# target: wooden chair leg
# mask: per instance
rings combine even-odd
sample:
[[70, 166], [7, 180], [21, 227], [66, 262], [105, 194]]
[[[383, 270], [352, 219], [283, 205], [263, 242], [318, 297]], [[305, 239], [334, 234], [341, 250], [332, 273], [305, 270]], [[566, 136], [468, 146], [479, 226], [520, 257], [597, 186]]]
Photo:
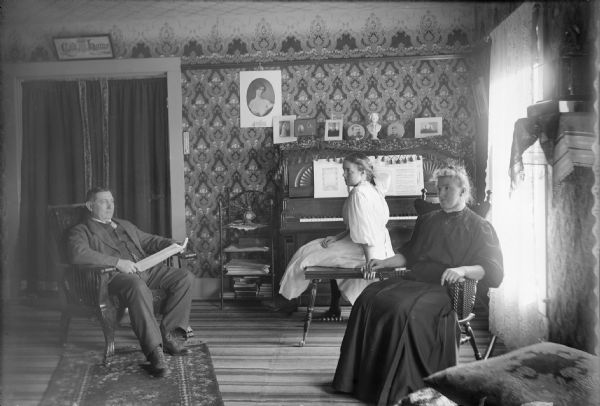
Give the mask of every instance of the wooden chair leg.
[[117, 322], [117, 311], [113, 308], [104, 308], [99, 310], [99, 314], [98, 316], [103, 332], [105, 340], [105, 344], [103, 362], [105, 366], [110, 365], [112, 357], [115, 351], [115, 344], [114, 335], [115, 329]]
[[311, 293], [306, 315], [305, 317], [303, 333], [303, 337], [299, 344], [300, 347], [303, 347], [305, 345], [306, 339], [308, 332], [312, 319], [313, 314], [317, 291], [318, 279], [313, 279], [311, 283]]
[[67, 311], [63, 311], [61, 315], [60, 324], [60, 345], [63, 346], [66, 344], [68, 335], [68, 331], [71, 319], [71, 315]]
[[496, 345], [497, 337], [496, 335], [492, 335], [492, 337], [485, 352], [483, 359], [487, 359], [492, 355], [495, 345]]
[[475, 355], [476, 360], [481, 360], [482, 356], [476, 344], [475, 335], [474, 337], [474, 332], [469, 322], [465, 322], [465, 332], [469, 339], [469, 341], [474, 352], [474, 357]]

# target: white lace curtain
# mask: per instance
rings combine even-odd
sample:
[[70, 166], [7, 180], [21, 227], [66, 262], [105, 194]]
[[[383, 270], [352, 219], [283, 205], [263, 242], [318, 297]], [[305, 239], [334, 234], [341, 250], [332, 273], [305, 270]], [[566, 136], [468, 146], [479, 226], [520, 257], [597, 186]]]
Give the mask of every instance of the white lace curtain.
[[505, 277], [501, 287], [490, 292], [490, 330], [498, 335], [508, 348], [518, 348], [547, 338], [547, 328], [544, 314], [545, 278], [545, 235], [539, 235], [544, 232], [543, 215], [540, 223], [540, 196], [539, 182], [544, 180], [535, 177], [540, 171], [532, 167], [525, 174], [528, 178], [515, 190], [510, 191], [509, 165], [512, 139], [515, 121], [526, 116], [526, 108], [533, 103], [532, 3], [525, 3], [491, 33], [492, 44], [490, 65], [489, 142], [487, 177], [486, 183], [493, 192], [493, 210], [491, 218], [500, 238], [504, 257]]

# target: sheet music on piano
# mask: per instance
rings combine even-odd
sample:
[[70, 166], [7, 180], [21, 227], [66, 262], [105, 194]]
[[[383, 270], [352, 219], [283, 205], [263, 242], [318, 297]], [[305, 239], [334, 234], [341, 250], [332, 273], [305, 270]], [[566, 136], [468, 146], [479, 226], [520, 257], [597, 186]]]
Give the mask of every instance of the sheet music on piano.
[[314, 177], [313, 181], [314, 187], [314, 198], [348, 197], [348, 188], [343, 177], [343, 159], [318, 159], [313, 161], [313, 171]]
[[[386, 196], [419, 196], [424, 187], [423, 160], [420, 155], [388, 155], [378, 157], [370, 156], [374, 166], [375, 176], [386, 177], [390, 180]], [[348, 197], [348, 190], [343, 178], [343, 159], [318, 159], [313, 161], [314, 187], [314, 198]]]
[[389, 188], [386, 194], [388, 196], [417, 196], [421, 194], [421, 191], [424, 187], [423, 160], [420, 155], [388, 155], [376, 160], [374, 164], [374, 168], [375, 176], [386, 174], [390, 180]]

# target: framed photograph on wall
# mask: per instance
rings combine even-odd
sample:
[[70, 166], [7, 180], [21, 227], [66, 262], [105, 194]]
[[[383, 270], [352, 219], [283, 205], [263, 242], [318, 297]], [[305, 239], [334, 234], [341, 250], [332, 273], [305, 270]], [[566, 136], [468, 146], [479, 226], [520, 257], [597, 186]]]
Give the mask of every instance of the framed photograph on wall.
[[312, 136], [316, 135], [316, 119], [296, 119], [294, 123], [294, 133], [296, 137], [305, 136]]
[[347, 139], [350, 140], [360, 140], [364, 138], [365, 138], [365, 129], [362, 125], [355, 123], [349, 126], [347, 130]]
[[297, 138], [294, 134], [294, 122], [296, 118], [296, 115], [287, 115], [285, 116], [277, 116], [273, 117], [273, 143], [276, 144], [282, 143], [293, 142], [297, 141]]
[[325, 125], [324, 138], [325, 141], [340, 141], [344, 138], [342, 137], [343, 131], [343, 120], [339, 119], [330, 119], [325, 121]]
[[240, 125], [242, 128], [255, 127], [271, 127], [273, 124], [273, 117], [282, 115], [281, 70], [262, 71], [246, 71], [240, 72]]
[[442, 117], [428, 117], [424, 118], [415, 118], [415, 138], [422, 138], [442, 135]]

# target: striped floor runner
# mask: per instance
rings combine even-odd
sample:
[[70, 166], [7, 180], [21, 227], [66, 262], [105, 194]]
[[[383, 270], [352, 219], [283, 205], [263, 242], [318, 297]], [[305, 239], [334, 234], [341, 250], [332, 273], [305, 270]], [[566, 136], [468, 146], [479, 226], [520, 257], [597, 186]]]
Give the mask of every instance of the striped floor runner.
[[[199, 301], [193, 303], [190, 323], [195, 332], [194, 341], [203, 341], [208, 344], [222, 395], [226, 406], [257, 405], [328, 405], [333, 404], [358, 405], [362, 403], [344, 394], [335, 393], [330, 385], [337, 362], [341, 340], [346, 326], [346, 322], [313, 322], [305, 347], [298, 347], [302, 334], [304, 308], [290, 316], [271, 312], [256, 302], [226, 302], [225, 308], [221, 311], [217, 302]], [[3, 336], [2, 405], [37, 405], [42, 397], [52, 373], [58, 362], [62, 349], [57, 345], [59, 316], [55, 306], [42, 304], [38, 301], [26, 303], [12, 304], [5, 308]], [[100, 352], [103, 347], [103, 337], [97, 321], [86, 319], [73, 319], [69, 335], [69, 345]], [[137, 344], [136, 339], [128, 326], [117, 330], [116, 347]], [[473, 323], [482, 351], [488, 342], [487, 323], [484, 319]], [[473, 362], [471, 346], [463, 345], [460, 352], [460, 362]], [[344, 308], [342, 315], [347, 318], [350, 308]], [[500, 345], [495, 353], [504, 351]]]

